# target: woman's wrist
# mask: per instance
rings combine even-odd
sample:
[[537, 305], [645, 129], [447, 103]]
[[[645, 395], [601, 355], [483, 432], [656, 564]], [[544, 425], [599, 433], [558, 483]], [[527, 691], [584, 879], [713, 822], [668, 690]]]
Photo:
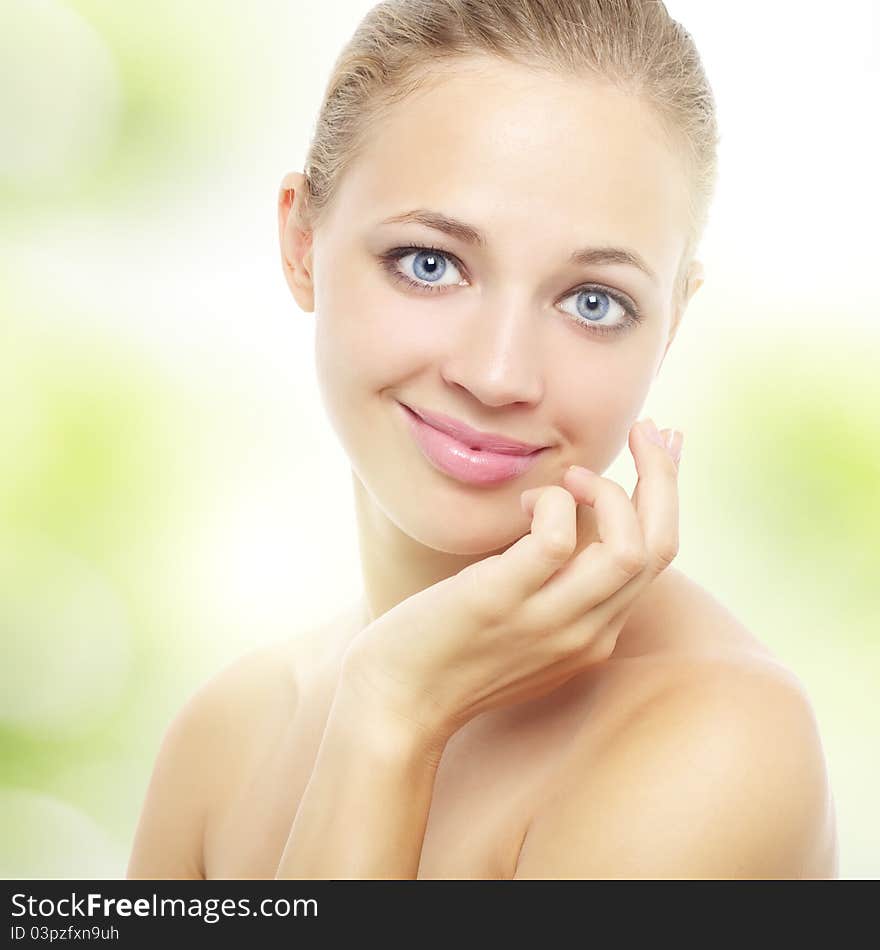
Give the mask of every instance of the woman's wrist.
[[417, 878], [420, 859], [437, 771], [447, 737], [443, 732], [433, 732], [389, 706], [348, 668], [339, 678], [309, 781], [306, 785], [276, 873], [276, 879]]
[[368, 678], [362, 668], [351, 660], [343, 663], [330, 712], [330, 718], [334, 727], [359, 740], [369, 742], [376, 754], [397, 762], [402, 756], [406, 761], [419, 760], [435, 767], [439, 765], [443, 750], [456, 729], [447, 717], [428, 703], [418, 703], [397, 693], [393, 695], [380, 690], [374, 680]]

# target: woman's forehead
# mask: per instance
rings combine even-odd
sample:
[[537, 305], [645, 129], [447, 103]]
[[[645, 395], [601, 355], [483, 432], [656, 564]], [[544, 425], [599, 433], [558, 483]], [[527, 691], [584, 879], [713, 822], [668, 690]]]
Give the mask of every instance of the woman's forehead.
[[375, 219], [416, 207], [473, 206], [467, 195], [479, 195], [478, 204], [519, 220], [511, 223], [569, 227], [573, 220], [591, 221], [607, 229], [623, 228], [650, 244], [663, 239], [666, 231], [683, 227], [686, 220], [686, 187], [680, 158], [672, 151], [658, 121], [647, 105], [614, 89], [585, 80], [565, 80], [513, 66], [503, 77], [471, 70], [436, 81], [393, 107], [371, 128], [365, 148], [347, 174], [347, 198]]
[[671, 150], [655, 117], [644, 104], [615, 90], [589, 82], [542, 77], [529, 83], [530, 72], [513, 70], [502, 82], [498, 76], [480, 77], [469, 71], [434, 83], [395, 106], [372, 128], [364, 151], [348, 171], [339, 197], [346, 209], [341, 221], [372, 224], [414, 208], [439, 209], [485, 228], [490, 243], [502, 248], [510, 234], [534, 234], [542, 239], [558, 234], [566, 246], [578, 237], [601, 243], [634, 245], [659, 270], [677, 267], [677, 255], [687, 223], [686, 186], [680, 161]]

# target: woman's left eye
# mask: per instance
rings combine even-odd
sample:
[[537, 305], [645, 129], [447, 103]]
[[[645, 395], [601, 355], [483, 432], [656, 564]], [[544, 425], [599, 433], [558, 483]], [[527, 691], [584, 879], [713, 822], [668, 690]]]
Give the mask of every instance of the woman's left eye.
[[[455, 256], [436, 248], [411, 246], [393, 249], [381, 256], [380, 261], [393, 278], [419, 291], [435, 293], [454, 286], [467, 286], [468, 282], [461, 277], [461, 267]], [[626, 296], [597, 284], [587, 284], [566, 295], [565, 300], [574, 299], [577, 313], [572, 314], [576, 323], [593, 333], [604, 334], [621, 332], [629, 329], [641, 322], [642, 317], [637, 307]], [[446, 283], [440, 283], [450, 267], [460, 278]], [[401, 262], [412, 257], [412, 262], [406, 265], [407, 272], [412, 271], [417, 279], [411, 277], [401, 269]], [[620, 313], [609, 322], [602, 322], [616, 307]]]
[[[600, 285], [586, 285], [573, 292], [564, 299], [574, 299], [576, 312], [574, 316], [577, 322], [586, 325], [592, 332], [607, 333], [622, 332], [639, 323], [641, 318], [637, 309], [623, 296]], [[605, 322], [611, 313], [610, 322]], [[615, 307], [618, 313], [614, 317]]]

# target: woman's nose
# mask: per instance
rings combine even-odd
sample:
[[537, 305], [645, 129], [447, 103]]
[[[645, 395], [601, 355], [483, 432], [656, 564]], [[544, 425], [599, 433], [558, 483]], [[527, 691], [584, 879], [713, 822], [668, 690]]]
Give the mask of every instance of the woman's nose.
[[447, 382], [464, 387], [486, 405], [502, 405], [519, 402], [533, 403], [540, 401], [543, 391], [543, 363], [534, 311], [523, 305], [511, 305], [488, 312], [486, 307], [465, 316], [451, 340], [440, 372]]

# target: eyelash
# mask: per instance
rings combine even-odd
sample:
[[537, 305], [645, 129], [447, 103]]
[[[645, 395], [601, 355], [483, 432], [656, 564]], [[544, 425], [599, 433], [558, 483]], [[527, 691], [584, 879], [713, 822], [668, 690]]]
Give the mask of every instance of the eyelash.
[[[440, 248], [429, 246], [412, 245], [392, 249], [380, 256], [380, 263], [395, 280], [420, 292], [431, 293], [443, 292], [454, 285], [443, 287], [420, 283], [411, 279], [397, 268], [397, 261], [410, 254], [424, 251], [450, 259], [461, 272], [466, 270], [455, 255]], [[627, 320], [615, 326], [606, 326], [589, 323], [585, 320], [569, 314], [577, 325], [585, 328], [587, 332], [603, 335], [624, 333], [642, 322], [642, 314], [632, 301], [618, 292], [601, 284], [588, 283], [575, 288], [566, 294], [562, 300], [586, 290], [597, 290], [614, 300], [623, 308], [627, 315]]]

